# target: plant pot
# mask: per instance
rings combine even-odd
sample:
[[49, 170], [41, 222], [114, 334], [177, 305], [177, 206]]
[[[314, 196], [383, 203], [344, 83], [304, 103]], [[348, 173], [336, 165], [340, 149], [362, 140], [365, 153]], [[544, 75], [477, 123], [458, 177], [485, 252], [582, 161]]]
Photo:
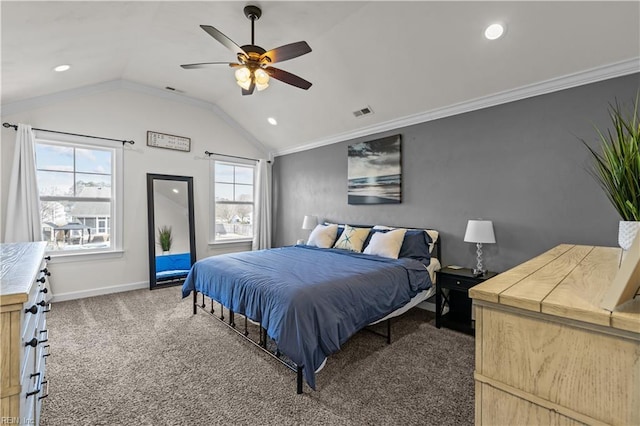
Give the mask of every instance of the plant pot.
[[619, 228], [618, 243], [621, 248], [626, 251], [630, 248], [640, 229], [640, 221], [619, 221]]

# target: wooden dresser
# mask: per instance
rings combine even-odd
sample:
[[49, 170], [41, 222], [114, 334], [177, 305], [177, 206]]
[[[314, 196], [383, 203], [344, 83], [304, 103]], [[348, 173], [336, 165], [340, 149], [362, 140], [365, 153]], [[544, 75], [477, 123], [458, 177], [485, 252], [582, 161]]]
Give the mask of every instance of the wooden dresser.
[[477, 425], [568, 425], [585, 424], [640, 425], [640, 296], [618, 307], [613, 313], [599, 308], [600, 301], [617, 273], [621, 250], [617, 248], [571, 245], [564, 244], [556, 247], [498, 276], [470, 289], [469, 294], [474, 299], [476, 327], [475, 404], [475, 421]]
[[49, 300], [51, 295], [47, 278], [49, 274], [44, 257], [46, 242], [22, 243], [0, 244], [0, 424], [39, 424], [39, 416], [42, 399], [47, 396], [47, 380], [45, 376], [46, 358], [48, 354], [48, 335], [46, 325], [46, 312], [50, 310]]

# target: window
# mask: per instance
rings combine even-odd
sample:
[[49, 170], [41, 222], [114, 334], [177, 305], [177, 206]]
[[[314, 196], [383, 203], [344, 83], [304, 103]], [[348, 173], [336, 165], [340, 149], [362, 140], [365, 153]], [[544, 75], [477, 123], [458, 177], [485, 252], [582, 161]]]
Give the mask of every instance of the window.
[[248, 241], [253, 240], [254, 190], [254, 177], [255, 165], [215, 160], [217, 161], [212, 161], [212, 168], [213, 192], [212, 197], [213, 203], [211, 225], [212, 242], [216, 243], [225, 242]]
[[41, 217], [44, 239], [47, 243], [47, 251], [67, 253], [113, 251], [121, 246], [117, 227], [121, 224], [115, 218], [122, 215], [116, 215], [118, 205], [117, 198], [122, 191], [117, 190], [121, 172], [122, 152], [120, 148], [93, 143], [66, 142], [36, 139], [36, 168], [41, 206]]

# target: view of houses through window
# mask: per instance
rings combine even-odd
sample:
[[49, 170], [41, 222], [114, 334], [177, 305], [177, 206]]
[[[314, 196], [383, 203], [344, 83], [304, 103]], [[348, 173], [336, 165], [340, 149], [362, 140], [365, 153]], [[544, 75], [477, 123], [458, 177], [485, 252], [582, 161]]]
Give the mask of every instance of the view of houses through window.
[[214, 195], [215, 199], [214, 214], [215, 234], [214, 241], [228, 241], [253, 239], [254, 187], [254, 166], [220, 161], [215, 161], [214, 168]]
[[44, 240], [48, 242], [47, 249], [52, 251], [66, 250], [107, 249], [111, 248], [113, 194], [112, 189], [114, 185], [113, 176], [114, 150], [107, 148], [64, 143], [36, 141], [36, 167], [41, 206], [41, 217]]

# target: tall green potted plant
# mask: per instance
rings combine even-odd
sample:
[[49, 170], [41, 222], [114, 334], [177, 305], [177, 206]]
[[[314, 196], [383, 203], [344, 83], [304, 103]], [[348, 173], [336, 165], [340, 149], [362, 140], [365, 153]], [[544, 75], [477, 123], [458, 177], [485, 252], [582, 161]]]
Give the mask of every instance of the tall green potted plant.
[[158, 228], [158, 243], [161, 247], [163, 252], [167, 253], [170, 251], [172, 243], [172, 228], [166, 225]]
[[597, 133], [601, 147], [601, 153], [589, 146], [585, 141], [581, 140], [591, 154], [594, 161], [591, 171], [594, 176], [621, 217], [618, 239], [619, 245], [625, 250], [629, 249], [640, 228], [640, 119], [638, 108], [640, 91], [637, 96], [631, 113], [623, 111], [618, 102], [609, 105], [609, 114], [613, 128], [602, 132], [596, 127]]

